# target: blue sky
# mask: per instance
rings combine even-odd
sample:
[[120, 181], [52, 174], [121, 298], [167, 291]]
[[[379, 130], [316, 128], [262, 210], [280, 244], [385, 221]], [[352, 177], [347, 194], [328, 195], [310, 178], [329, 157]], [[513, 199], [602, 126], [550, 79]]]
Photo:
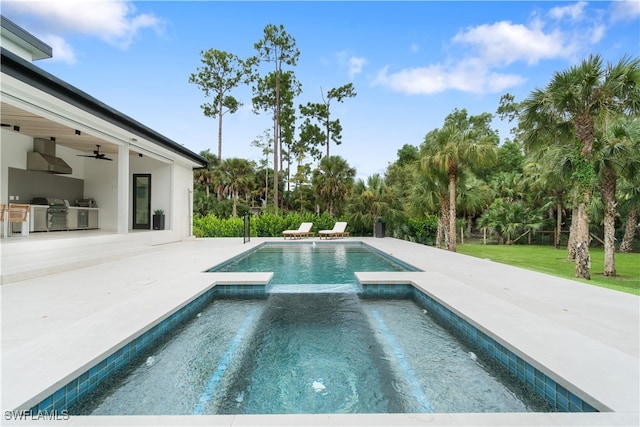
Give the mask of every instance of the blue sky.
[[[332, 116], [340, 118], [343, 128], [343, 145], [331, 147], [331, 153], [345, 157], [360, 178], [383, 172], [404, 144], [420, 145], [426, 133], [442, 126], [445, 116], [455, 109], [466, 108], [470, 114], [495, 113], [500, 97], [508, 91], [522, 101], [535, 87], [545, 87], [555, 71], [561, 71], [597, 52], [607, 61], [616, 62], [624, 55], [640, 55], [640, 1], [593, 2], [509, 1], [316, 2], [118, 1], [1, 1], [2, 14], [53, 47], [53, 58], [37, 61], [36, 65], [196, 152], [207, 149], [217, 153], [217, 121], [203, 116], [200, 105], [206, 101], [202, 92], [187, 79], [200, 65], [200, 52], [211, 48], [226, 51], [245, 58], [256, 53], [252, 45], [262, 38], [266, 24], [282, 25], [295, 40], [301, 56], [294, 71], [304, 90], [295, 105], [321, 101], [321, 92], [352, 82], [358, 95], [342, 104], [332, 104]], [[241, 87], [233, 94], [245, 105], [235, 115], [225, 116], [223, 127], [223, 157], [262, 158], [261, 151], [250, 143], [271, 128], [268, 114], [255, 115], [251, 108], [251, 89]], [[509, 137], [510, 124], [493, 121], [503, 140]]]

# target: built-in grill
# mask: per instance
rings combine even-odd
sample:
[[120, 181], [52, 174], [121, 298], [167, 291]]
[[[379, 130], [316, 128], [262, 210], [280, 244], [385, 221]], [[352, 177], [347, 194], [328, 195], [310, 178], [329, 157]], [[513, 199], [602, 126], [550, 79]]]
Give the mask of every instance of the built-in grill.
[[67, 204], [63, 199], [38, 197], [32, 200], [32, 205], [44, 205], [48, 206], [47, 213], [47, 228], [49, 231], [68, 230], [68, 211]]

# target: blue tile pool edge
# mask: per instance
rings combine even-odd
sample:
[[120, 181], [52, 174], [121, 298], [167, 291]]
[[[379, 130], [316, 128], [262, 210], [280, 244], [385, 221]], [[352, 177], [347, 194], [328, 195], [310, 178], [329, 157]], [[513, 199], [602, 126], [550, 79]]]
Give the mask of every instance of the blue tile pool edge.
[[555, 409], [562, 412], [599, 412], [598, 410], [545, 373], [510, 350], [497, 339], [473, 324], [470, 320], [459, 315], [442, 302], [429, 295], [423, 290], [416, 287], [411, 283], [375, 284], [360, 284], [362, 297], [379, 299], [408, 298], [412, 299], [446, 327], [452, 329], [470, 343], [479, 352], [489, 357], [507, 370], [512, 375], [545, 400]]
[[[436, 318], [471, 342], [480, 351], [499, 363], [557, 410], [565, 412], [597, 412], [599, 411], [537, 368], [514, 353], [498, 341], [436, 299], [409, 283], [382, 284], [359, 284], [361, 297], [381, 299], [410, 298], [427, 310]], [[182, 323], [196, 315], [205, 305], [217, 298], [249, 298], [266, 297], [267, 285], [218, 285], [214, 284], [182, 305], [178, 306], [164, 317], [132, 337], [119, 349], [47, 397], [31, 408], [31, 413], [49, 413], [68, 409], [97, 388], [104, 381], [121, 370], [130, 361]]]
[[30, 413], [51, 413], [67, 410], [87, 396], [106, 380], [122, 370], [131, 361], [152, 345], [156, 343], [184, 322], [196, 316], [200, 310], [215, 299], [234, 298], [266, 298], [266, 284], [247, 285], [217, 284], [212, 285], [182, 304], [177, 306], [161, 318], [151, 323], [137, 333], [127, 338], [116, 351], [87, 370], [30, 408]]

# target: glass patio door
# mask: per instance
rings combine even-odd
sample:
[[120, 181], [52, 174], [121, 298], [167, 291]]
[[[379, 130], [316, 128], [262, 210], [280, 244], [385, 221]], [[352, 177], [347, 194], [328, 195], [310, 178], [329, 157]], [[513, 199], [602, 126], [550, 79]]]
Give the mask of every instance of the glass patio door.
[[151, 174], [133, 174], [133, 229], [151, 229]]

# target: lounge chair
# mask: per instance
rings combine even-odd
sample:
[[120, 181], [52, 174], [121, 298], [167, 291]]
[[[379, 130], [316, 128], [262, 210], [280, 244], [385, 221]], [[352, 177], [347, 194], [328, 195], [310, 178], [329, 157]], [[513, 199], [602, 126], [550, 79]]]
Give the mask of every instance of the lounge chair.
[[289, 238], [294, 239], [306, 238], [315, 236], [315, 232], [310, 231], [314, 223], [310, 222], [303, 222], [297, 230], [287, 230], [283, 231], [283, 238], [285, 239]]
[[328, 239], [331, 238], [340, 238], [349, 236], [349, 232], [345, 231], [347, 226], [347, 222], [336, 222], [332, 230], [323, 230], [319, 231], [319, 238], [322, 239], [323, 237]]

